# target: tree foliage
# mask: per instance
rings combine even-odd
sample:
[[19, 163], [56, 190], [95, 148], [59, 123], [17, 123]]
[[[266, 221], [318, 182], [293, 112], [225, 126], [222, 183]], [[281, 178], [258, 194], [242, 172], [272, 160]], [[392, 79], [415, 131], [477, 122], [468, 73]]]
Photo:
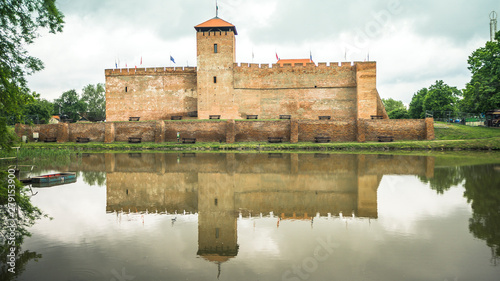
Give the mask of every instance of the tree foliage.
[[[43, 65], [40, 60], [29, 55], [25, 47], [33, 43], [38, 34], [39, 29], [48, 29], [50, 33], [62, 32], [63, 20], [63, 15], [57, 8], [54, 0], [0, 0], [0, 147], [8, 151], [11, 147], [14, 139], [7, 127], [7, 117], [12, 116], [19, 119], [25, 105], [35, 99], [27, 86], [26, 76], [42, 69]], [[4, 171], [0, 171], [0, 222], [1, 226], [0, 245], [0, 270], [2, 280], [14, 280], [23, 270], [25, 265], [29, 260], [40, 256], [35, 253], [27, 251], [20, 253], [23, 237], [30, 235], [28, 228], [43, 215], [41, 211], [32, 205], [25, 189], [16, 179], [14, 183], [8, 181], [8, 174]], [[16, 248], [16, 273], [5, 275], [6, 267], [7, 251], [10, 251], [10, 245], [6, 240], [8, 227], [12, 225], [7, 219], [10, 215], [16, 218], [15, 238]], [[16, 207], [14, 214], [8, 204], [8, 198], [15, 198]], [[9, 197], [8, 189], [8, 185], [15, 186], [14, 197]]]
[[385, 107], [387, 113], [390, 119], [408, 119], [409, 117], [408, 112], [405, 105], [404, 105], [402, 101], [395, 100], [391, 98], [387, 99], [382, 99], [382, 101]]
[[42, 69], [44, 64], [38, 59], [29, 55], [25, 47], [33, 43], [38, 34], [38, 30], [42, 28], [47, 29], [52, 33], [54, 33], [62, 31], [63, 21], [63, 15], [57, 8], [54, 0], [4, 0], [0, 2], [0, 114], [4, 120], [0, 122], [0, 145], [7, 150], [11, 145], [11, 139], [5, 134], [6, 116], [18, 115], [23, 105], [32, 99], [30, 92], [27, 86], [26, 76]]
[[424, 99], [428, 92], [428, 88], [423, 88], [413, 95], [412, 100], [410, 103], [408, 112], [410, 117], [411, 118], [416, 119], [420, 119], [425, 118], [425, 111], [423, 105]]
[[495, 109], [500, 108], [500, 30], [496, 35], [496, 41], [486, 43], [485, 47], [482, 47], [474, 51], [468, 59], [469, 69], [472, 75], [471, 81], [466, 85], [466, 89], [464, 91], [464, 98], [461, 104], [463, 110], [470, 112], [481, 113]]
[[106, 108], [105, 99], [105, 86], [101, 82], [96, 85], [90, 84], [84, 87], [82, 93], [82, 99], [87, 105], [87, 118], [91, 121], [105, 120], [105, 112]]
[[61, 115], [66, 115], [70, 119], [74, 121], [79, 121], [81, 114], [85, 112], [87, 108], [87, 104], [81, 99], [80, 99], [78, 94], [75, 89], [64, 92], [59, 98], [54, 100], [54, 104], [55, 110], [60, 112]]
[[435, 84], [431, 85], [428, 89], [424, 88], [415, 93], [410, 103], [409, 114], [411, 118], [419, 119], [420, 118], [425, 118], [426, 111], [432, 111], [435, 117], [447, 117], [446, 112], [456, 112], [458, 109], [458, 102], [461, 95], [461, 91], [444, 83], [442, 80], [437, 80]]
[[54, 112], [54, 107], [53, 103], [44, 99], [41, 99], [39, 94], [33, 93], [34, 99], [33, 101], [25, 105], [23, 114], [26, 121], [35, 123], [37, 122], [41, 124], [47, 124]]
[[425, 97], [423, 103], [423, 107], [425, 111], [430, 111], [434, 112], [434, 117], [446, 117], [445, 112], [455, 112], [457, 109], [457, 103], [462, 92], [455, 87], [452, 87], [446, 84], [441, 80], [435, 82], [435, 84], [430, 86], [428, 92]]

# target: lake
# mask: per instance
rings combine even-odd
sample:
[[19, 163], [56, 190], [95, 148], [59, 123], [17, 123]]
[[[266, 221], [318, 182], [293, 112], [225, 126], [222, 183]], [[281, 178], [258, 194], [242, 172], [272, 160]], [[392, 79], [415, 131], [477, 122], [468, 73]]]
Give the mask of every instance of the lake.
[[29, 229], [33, 236], [25, 238], [21, 252], [26, 253], [18, 280], [330, 280], [500, 280], [500, 157], [486, 153], [469, 155], [442, 154], [426, 156], [377, 154], [255, 153], [124, 153], [120, 154], [81, 154], [62, 164], [50, 163], [37, 167], [36, 173], [45, 174], [57, 171], [77, 171], [77, 182], [41, 188], [33, 188], [32, 202], [53, 219], [40, 219]]

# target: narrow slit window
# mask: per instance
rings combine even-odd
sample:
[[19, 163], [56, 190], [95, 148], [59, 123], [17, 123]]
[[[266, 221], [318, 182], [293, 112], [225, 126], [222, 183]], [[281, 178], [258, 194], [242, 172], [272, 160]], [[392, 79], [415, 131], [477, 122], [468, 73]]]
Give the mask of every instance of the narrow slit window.
[[125, 92], [128, 92], [128, 87], [125, 87]]
[[214, 201], [215, 206], [219, 205], [218, 204], [218, 200], [216, 197]]
[[214, 53], [218, 53], [218, 45], [216, 44], [214, 44]]
[[215, 75], [213, 78], [214, 83], [217, 83], [217, 77]]

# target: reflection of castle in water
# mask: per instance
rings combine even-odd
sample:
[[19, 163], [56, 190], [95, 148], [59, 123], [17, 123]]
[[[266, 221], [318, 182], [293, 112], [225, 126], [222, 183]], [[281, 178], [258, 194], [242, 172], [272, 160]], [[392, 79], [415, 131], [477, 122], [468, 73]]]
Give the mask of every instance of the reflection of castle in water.
[[209, 260], [221, 262], [237, 255], [238, 251], [237, 238], [237, 218], [239, 213], [251, 213], [255, 214], [272, 212], [282, 218], [310, 218], [318, 213], [322, 215], [343, 213], [360, 217], [377, 218], [377, 190], [383, 175], [391, 174], [433, 176], [435, 158], [418, 156], [366, 155], [324, 154], [184, 154], [117, 154], [95, 155], [82, 158], [83, 165], [87, 161], [91, 167], [104, 165], [107, 173], [107, 211], [129, 210], [134, 211], [182, 211], [198, 213], [198, 229], [199, 245], [198, 254]]

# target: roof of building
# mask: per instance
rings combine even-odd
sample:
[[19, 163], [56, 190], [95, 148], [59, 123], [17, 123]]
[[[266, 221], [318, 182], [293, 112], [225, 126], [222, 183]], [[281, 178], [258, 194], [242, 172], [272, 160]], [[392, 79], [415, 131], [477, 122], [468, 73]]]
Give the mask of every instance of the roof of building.
[[194, 28], [198, 31], [212, 31], [216, 30], [225, 31], [234, 31], [235, 35], [237, 35], [236, 27], [232, 24], [228, 22], [217, 17], [216, 17], [197, 25]]
[[201, 255], [201, 257], [208, 261], [213, 262], [225, 262], [234, 257], [232, 256], [223, 256], [215, 254], [203, 254], [205, 255]]
[[283, 64], [290, 64], [295, 65], [293, 64], [298, 64], [302, 63], [304, 66], [307, 63], [315, 63], [310, 59], [281, 59], [276, 62], [281, 66], [283, 66]]

